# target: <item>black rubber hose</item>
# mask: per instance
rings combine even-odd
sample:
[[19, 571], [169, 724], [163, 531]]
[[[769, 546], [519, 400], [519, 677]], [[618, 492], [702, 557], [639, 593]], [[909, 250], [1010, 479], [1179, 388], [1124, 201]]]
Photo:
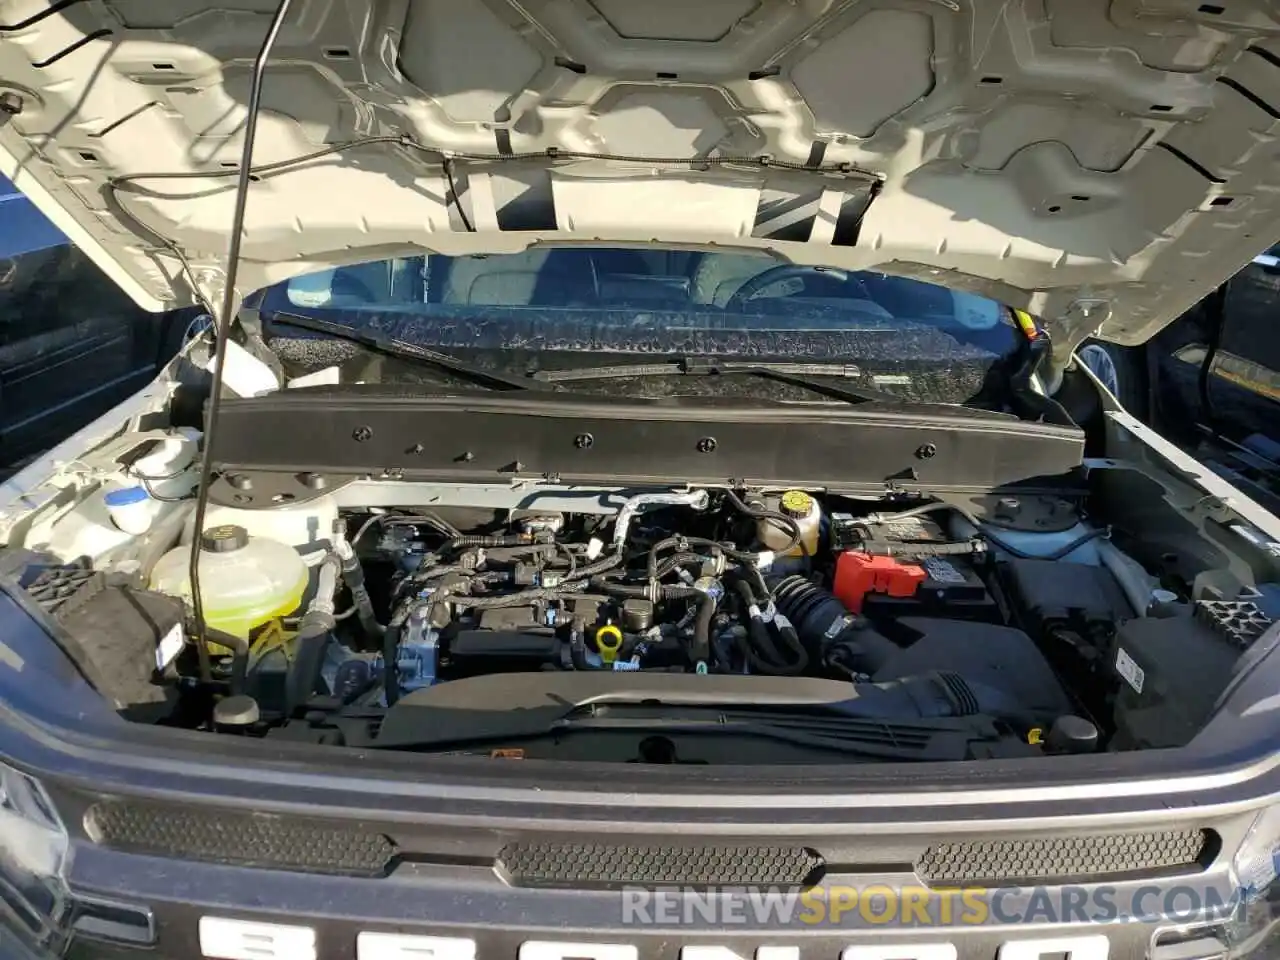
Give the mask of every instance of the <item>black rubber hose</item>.
[[398, 654], [400, 638], [403, 627], [403, 619], [394, 616], [383, 634], [382, 647], [384, 666], [384, 685], [387, 707], [393, 706], [400, 699], [400, 690], [398, 674]]
[[658, 579], [659, 561], [659, 553], [676, 546], [683, 551], [689, 547], [707, 547], [712, 555], [722, 555], [741, 562], [754, 565], [759, 556], [756, 552], [737, 550], [733, 545], [701, 537], [675, 536], [658, 541], [651, 546], [648, 553], [647, 575], [650, 580]]
[[336, 624], [334, 616], [330, 613], [308, 610], [300, 619], [292, 644], [294, 653], [286, 674], [286, 714], [292, 716], [303, 707], [315, 692], [320, 679], [326, 648]]
[[250, 652], [250, 641], [246, 638], [215, 629], [207, 629], [206, 636], [208, 641], [231, 649], [233, 654], [229, 684], [230, 693], [234, 695], [246, 692], [246, 681], [248, 660]]
[[809, 657], [794, 628], [784, 616], [781, 622], [775, 620], [774, 625], [784, 645], [790, 649], [795, 656], [795, 660], [787, 665], [781, 675], [797, 675], [801, 673], [808, 667]]
[[750, 616], [749, 608], [755, 605], [755, 597], [749, 583], [738, 577], [733, 577], [732, 586], [740, 598], [743, 606], [743, 615], [746, 621], [747, 635], [744, 639], [744, 653], [748, 663], [760, 673], [778, 675], [786, 671], [787, 665], [773, 643], [763, 618]]
[[342, 577], [352, 597], [357, 617], [366, 636], [371, 641], [380, 642], [384, 632], [382, 625], [378, 623], [371, 598], [366, 587], [363, 569], [354, 551], [348, 551], [348, 555], [341, 560]]
[[754, 605], [758, 607], [759, 599], [751, 585], [742, 574], [740, 569], [736, 568], [730, 572], [726, 579], [729, 585], [736, 592], [740, 599], [743, 607], [742, 616], [748, 617], [748, 608]]
[[578, 568], [574, 575], [574, 580], [579, 580], [592, 577], [596, 575], [613, 569], [621, 565], [623, 561], [623, 552], [619, 549], [592, 562]]
[[588, 652], [585, 641], [585, 622], [581, 620], [574, 620], [571, 626], [570, 635], [570, 661], [576, 670], [594, 670], [603, 668], [591, 663], [587, 656]]
[[787, 620], [795, 625], [795, 632], [800, 642], [816, 652], [824, 662], [839, 661], [847, 664], [851, 672], [874, 674], [900, 651], [900, 647], [874, 629], [864, 617], [852, 613], [831, 593], [801, 576], [791, 576], [780, 582], [776, 588], [777, 606]]
[[744, 568], [753, 581], [756, 588], [756, 596], [759, 603], [766, 604], [773, 599], [774, 593], [765, 580], [763, 574], [758, 567], [753, 564], [747, 564]]
[[659, 558], [660, 553], [673, 547], [680, 549], [682, 553], [686, 552], [684, 548], [698, 542], [693, 539], [680, 536], [675, 536], [660, 540], [651, 545], [648, 552], [647, 567], [647, 574], [650, 581], [659, 579]]
[[716, 598], [709, 593], [703, 592], [699, 602], [694, 623], [693, 641], [689, 651], [689, 655], [694, 664], [709, 662], [711, 653], [710, 638], [710, 627], [716, 608]]
[[[786, 668], [786, 664], [777, 663], [765, 658], [756, 645], [761, 642], [752, 631], [751, 624], [748, 628], [750, 635], [744, 639], [746, 660], [756, 672], [765, 675], [782, 675]], [[763, 643], [768, 644], [767, 630], [761, 622], [756, 621], [763, 631]], [[768, 647], [764, 649], [772, 649]]]
[[658, 566], [655, 579], [661, 580], [683, 566], [701, 565], [704, 559], [702, 555], [694, 553], [677, 553], [664, 561]]
[[590, 587], [612, 597], [628, 599], [672, 600], [693, 597], [703, 593], [694, 587], [681, 584], [659, 585], [656, 599], [650, 587], [645, 585], [615, 583], [600, 577], [593, 577], [589, 583]]
[[799, 545], [801, 540], [801, 530], [795, 519], [781, 512], [753, 506], [746, 503], [731, 490], [725, 490], [726, 499], [740, 512], [755, 519], [767, 519], [778, 523], [790, 531], [788, 544], [783, 548], [771, 552], [779, 555], [785, 555]]

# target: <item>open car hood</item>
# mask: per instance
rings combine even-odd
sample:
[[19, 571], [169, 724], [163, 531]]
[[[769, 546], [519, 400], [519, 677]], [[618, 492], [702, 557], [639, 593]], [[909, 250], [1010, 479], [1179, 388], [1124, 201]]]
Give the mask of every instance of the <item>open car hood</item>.
[[[549, 241], [624, 241], [762, 248], [791, 261], [911, 275], [984, 294], [1037, 314], [1064, 345], [1093, 333], [1127, 344], [1147, 338], [1280, 238], [1280, 5], [1260, 0], [568, 0], [294, 0], [267, 72], [254, 161], [258, 167], [351, 143], [316, 159], [265, 172], [251, 185], [237, 288], [240, 293], [332, 265], [413, 253], [498, 253]], [[0, 167], [140, 304], [154, 310], [217, 297], [223, 277], [252, 63], [274, 13], [274, 0], [13, 0], [0, 27]]]

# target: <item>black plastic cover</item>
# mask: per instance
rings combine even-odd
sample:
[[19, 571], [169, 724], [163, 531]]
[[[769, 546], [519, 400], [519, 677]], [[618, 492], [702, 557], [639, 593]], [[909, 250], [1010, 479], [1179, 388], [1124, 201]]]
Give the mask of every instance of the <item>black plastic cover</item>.
[[164, 683], [157, 667], [157, 651], [163, 643], [177, 651], [183, 646], [185, 609], [180, 599], [132, 586], [127, 577], [88, 571], [82, 568], [53, 568], [42, 573], [28, 588], [28, 592], [41, 603], [62, 629], [59, 640], [89, 682], [127, 719], [152, 723], [170, 714], [175, 698], [174, 688]]
[[935, 671], [959, 674], [969, 685], [986, 687], [1002, 692], [1022, 707], [1025, 713], [1050, 718], [1072, 712], [1072, 704], [1046, 660], [1030, 637], [1019, 629], [989, 624], [945, 619], [905, 618], [897, 623], [900, 631], [916, 635], [917, 639], [883, 665], [872, 678], [876, 683]]
[[461, 678], [489, 674], [540, 670], [547, 664], [558, 664], [561, 642], [549, 629], [540, 631], [509, 629], [498, 630], [480, 629], [459, 630], [444, 642], [447, 655], [440, 669], [441, 678], [452, 682]]
[[1194, 617], [1134, 619], [1122, 625], [1115, 636], [1110, 662], [1121, 688], [1115, 706], [1116, 735], [1110, 747], [1117, 749], [1176, 747], [1187, 743], [1207, 721], [1216, 702], [1230, 680], [1240, 651], [1209, 625]]
[[1104, 626], [1109, 634], [1117, 622], [1131, 618], [1135, 613], [1111, 573], [1103, 567], [1052, 560], [1015, 558], [1001, 565], [1010, 588], [1011, 599], [1024, 626], [1033, 632], [1042, 632], [1054, 624], [1086, 629], [1094, 625]]
[[928, 578], [921, 583], [912, 597], [895, 597], [874, 592], [866, 594], [861, 611], [876, 624], [886, 624], [883, 629], [890, 630], [889, 623], [903, 617], [941, 617], [998, 623], [1001, 619], [998, 607], [971, 563], [962, 556], [944, 557], [940, 556], [911, 561], [925, 569]]
[[[1068, 472], [1080, 466], [1084, 436], [1077, 428], [1025, 422], [980, 411], [871, 404], [875, 409], [813, 405], [740, 407], [696, 398], [629, 399], [561, 394], [470, 393], [444, 397], [413, 395], [401, 386], [369, 386], [322, 392], [311, 390], [282, 391], [265, 397], [226, 400], [211, 455], [218, 474], [209, 489], [210, 502], [269, 509], [286, 496], [299, 504], [322, 494], [313, 485], [316, 474], [324, 479], [327, 493], [371, 471], [406, 480], [489, 481], [520, 476], [556, 478], [561, 482], [658, 483], [723, 484], [726, 477], [747, 477], [760, 486], [818, 485], [835, 492], [883, 492], [889, 480], [900, 490], [930, 490], [936, 486], [989, 488]], [[575, 442], [586, 433], [592, 444]]]

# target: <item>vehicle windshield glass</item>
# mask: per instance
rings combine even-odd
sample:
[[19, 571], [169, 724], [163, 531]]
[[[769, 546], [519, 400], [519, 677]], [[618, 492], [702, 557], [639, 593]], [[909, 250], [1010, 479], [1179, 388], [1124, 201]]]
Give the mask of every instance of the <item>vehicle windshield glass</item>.
[[897, 276], [792, 265], [762, 253], [714, 252], [653, 247], [535, 247], [515, 254], [451, 257], [432, 255], [383, 260], [325, 270], [292, 279], [266, 292], [263, 310], [303, 315], [458, 354], [495, 353], [484, 365], [507, 363], [522, 370], [698, 357], [850, 364], [858, 367], [866, 385], [912, 400], [965, 404], [976, 397], [995, 365], [1016, 350], [1020, 338], [1002, 305], [979, 296]]

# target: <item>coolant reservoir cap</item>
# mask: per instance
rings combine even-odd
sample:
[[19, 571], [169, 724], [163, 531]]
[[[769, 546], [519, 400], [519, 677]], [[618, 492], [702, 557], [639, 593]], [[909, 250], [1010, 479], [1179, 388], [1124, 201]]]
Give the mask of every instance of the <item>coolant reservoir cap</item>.
[[780, 502], [781, 511], [789, 517], [798, 518], [808, 515], [812, 508], [813, 500], [810, 495], [802, 491], [794, 490], [783, 493]]
[[237, 525], [227, 524], [208, 528], [204, 532], [201, 538], [201, 550], [214, 553], [234, 552], [248, 546], [249, 536], [247, 529]]

